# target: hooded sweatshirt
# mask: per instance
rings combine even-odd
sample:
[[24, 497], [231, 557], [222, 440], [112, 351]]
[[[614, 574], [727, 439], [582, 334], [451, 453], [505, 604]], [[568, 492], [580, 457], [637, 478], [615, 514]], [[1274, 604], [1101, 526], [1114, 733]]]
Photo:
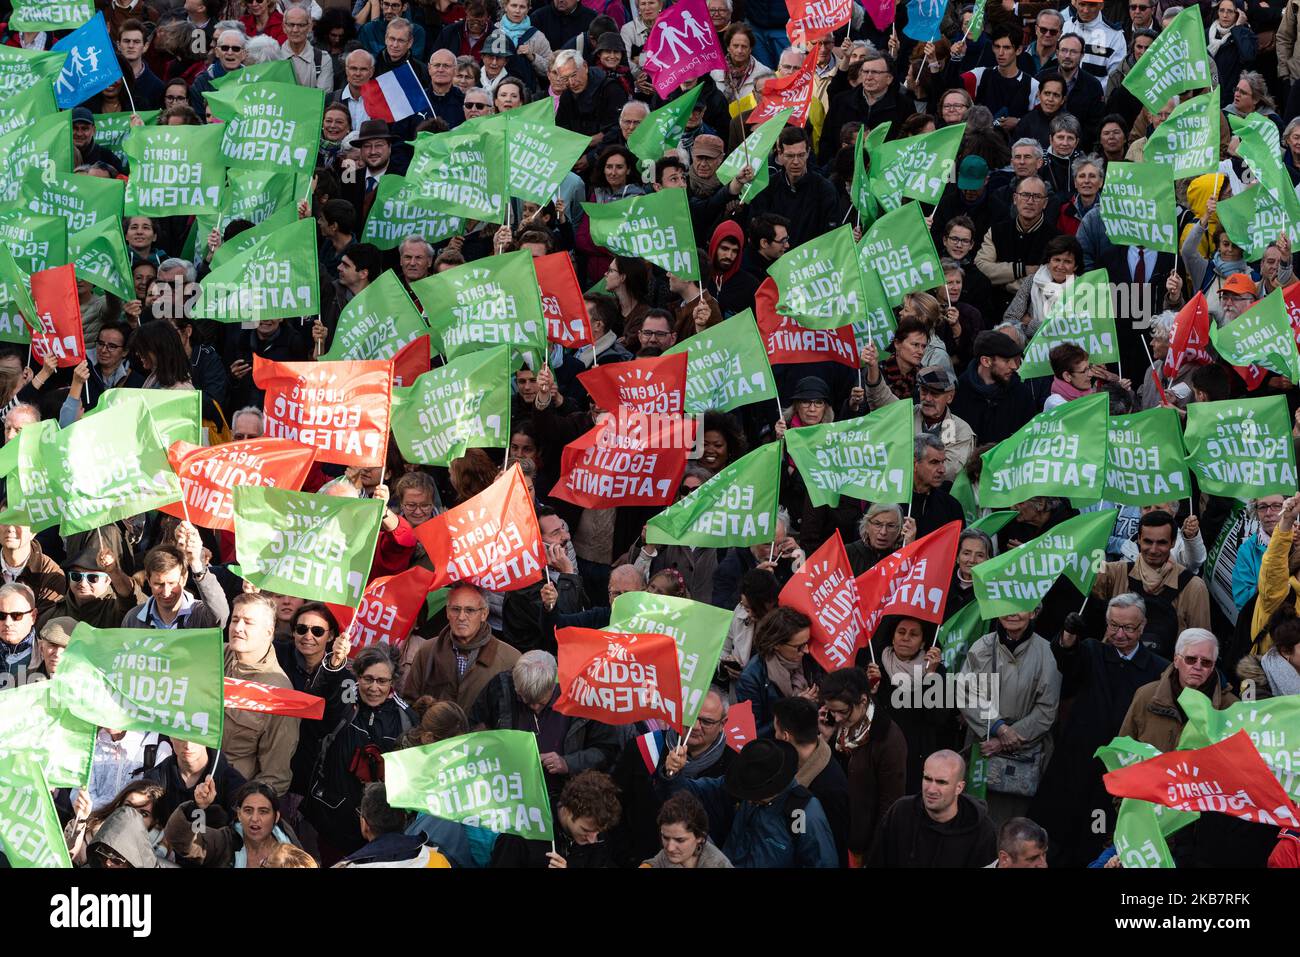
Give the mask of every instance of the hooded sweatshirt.
[[730, 238], [740, 246], [735, 262], [725, 271], [715, 274], [708, 285], [708, 290], [717, 300], [725, 317], [729, 317], [753, 305], [754, 294], [758, 287], [758, 282], [740, 268], [745, 248], [745, 235], [740, 225], [733, 220], [724, 220], [715, 230], [709, 242], [708, 252], [710, 265], [714, 264], [717, 248], [723, 239]]
[[97, 844], [104, 844], [129, 862], [133, 868], [163, 868], [177, 866], [158, 858], [141, 814], [133, 808], [123, 806], [110, 814], [96, 832], [87, 850]]

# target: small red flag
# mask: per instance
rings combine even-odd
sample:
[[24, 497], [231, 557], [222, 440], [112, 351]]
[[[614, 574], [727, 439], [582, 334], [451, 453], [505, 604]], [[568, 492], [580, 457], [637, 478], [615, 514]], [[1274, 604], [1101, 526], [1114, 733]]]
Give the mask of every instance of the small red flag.
[[545, 558], [533, 500], [517, 464], [482, 493], [421, 524], [414, 532], [435, 566], [435, 578], [429, 590], [435, 590], [457, 581], [468, 581], [480, 587], [495, 591], [517, 590], [540, 581], [544, 575]]
[[837, 29], [851, 23], [854, 0], [786, 0], [789, 17], [786, 30], [792, 45], [802, 45], [814, 42], [832, 33]]
[[888, 556], [857, 579], [868, 636], [873, 635], [884, 615], [901, 615], [936, 623], [942, 622], [962, 525], [961, 520], [955, 520]]
[[1210, 342], [1208, 305], [1203, 293], [1199, 292], [1179, 312], [1176, 317], [1169, 347], [1165, 360], [1165, 374], [1171, 378], [1176, 375], [1184, 363], [1203, 365], [1214, 361], [1208, 350]]
[[393, 372], [393, 361], [347, 361], [275, 362], [254, 355], [254, 383], [264, 390], [265, 436], [275, 438], [286, 438], [315, 449], [318, 462], [364, 467], [383, 466], [386, 462]]
[[673, 503], [685, 469], [688, 452], [694, 444], [696, 421], [678, 416], [628, 414], [622, 412], [618, 415], [607, 414], [601, 423], [565, 447], [561, 455], [561, 478], [551, 490], [550, 496], [586, 508], [602, 508], [618, 506], [666, 506]]
[[280, 688], [239, 678], [225, 677], [224, 682], [224, 708], [314, 720], [323, 718], [325, 702], [324, 698], [287, 688]]
[[75, 367], [86, 358], [82, 318], [76, 284], [75, 266], [70, 264], [31, 274], [31, 292], [37, 315], [43, 331], [31, 337], [32, 355], [42, 362], [47, 355], [55, 356], [59, 368]]
[[728, 710], [724, 729], [726, 745], [738, 753], [748, 743], [757, 738], [756, 724], [753, 712], [753, 703], [750, 699], [731, 706]]
[[687, 364], [687, 354], [683, 352], [677, 354], [602, 365], [579, 374], [578, 378], [586, 390], [596, 408], [611, 412], [621, 407], [633, 412], [663, 415], [678, 415], [683, 412]]
[[[759, 124], [771, 119], [784, 110], [793, 108], [795, 112], [787, 119], [787, 124], [802, 127], [806, 122], [811, 104], [814, 87], [818, 49], [814, 47], [798, 70], [784, 77], [768, 79], [762, 88], [760, 102], [747, 119], [747, 124]], [[790, 28], [795, 24], [791, 21]]]
[[778, 288], [770, 277], [763, 281], [756, 292], [754, 310], [757, 323], [771, 364], [785, 363], [790, 364], [831, 361], [857, 369], [859, 365], [859, 354], [851, 325], [829, 330], [815, 330], [804, 328], [793, 319], [777, 314]]
[[1206, 811], [1222, 813], [1249, 821], [1279, 826], [1300, 827], [1300, 812], [1252, 743], [1249, 734], [1244, 729], [1218, 743], [1200, 749], [1171, 751], [1105, 774], [1104, 785], [1113, 796], [1134, 798], [1184, 811]]
[[327, 603], [343, 631], [350, 631], [351, 645], [348, 658], [353, 658], [364, 648], [383, 642], [397, 648], [409, 637], [429, 593], [435, 572], [421, 566], [414, 566], [396, 575], [376, 578], [367, 585], [358, 609]]
[[682, 734], [682, 693], [677, 645], [671, 636], [660, 634], [629, 634], [574, 627], [556, 629], [560, 695], [554, 706], [556, 711], [574, 717], [584, 717], [612, 725], [626, 725], [638, 720], [661, 719]]
[[397, 351], [392, 360], [393, 370], [393, 386], [411, 387], [418, 377], [431, 369], [431, 344], [430, 336], [424, 335], [415, 339]]
[[548, 341], [570, 348], [592, 344], [593, 336], [583, 292], [578, 282], [570, 255], [564, 251], [533, 258], [533, 264], [537, 279], [543, 311], [546, 321]]
[[851, 665], [855, 650], [869, 638], [864, 621], [858, 586], [847, 558], [838, 528], [829, 539], [809, 557], [799, 571], [783, 587], [779, 596], [779, 604], [800, 611], [811, 620], [810, 632], [813, 658], [825, 669], [833, 670]]
[[178, 518], [187, 518], [196, 526], [233, 532], [233, 489], [240, 486], [260, 486], [299, 491], [314, 460], [314, 450], [285, 439], [257, 438], [204, 447], [181, 441], [174, 442], [168, 450], [168, 460], [180, 480], [185, 502], [162, 506], [161, 510]]

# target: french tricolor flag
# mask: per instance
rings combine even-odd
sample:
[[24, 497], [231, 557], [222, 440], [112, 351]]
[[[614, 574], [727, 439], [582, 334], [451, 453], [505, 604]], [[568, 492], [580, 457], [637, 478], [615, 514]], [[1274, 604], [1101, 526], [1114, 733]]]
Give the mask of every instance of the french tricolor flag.
[[404, 119], [416, 113], [432, 113], [431, 103], [408, 62], [395, 69], [369, 81], [362, 86], [361, 93], [366, 112], [371, 118], [393, 123]]
[[649, 774], [653, 776], [665, 751], [664, 741], [665, 737], [663, 730], [656, 730], [640, 736], [636, 740], [637, 747]]

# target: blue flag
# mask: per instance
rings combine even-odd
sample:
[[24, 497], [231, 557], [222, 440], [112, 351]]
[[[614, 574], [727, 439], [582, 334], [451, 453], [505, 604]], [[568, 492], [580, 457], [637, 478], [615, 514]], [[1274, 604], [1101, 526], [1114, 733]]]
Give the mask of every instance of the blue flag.
[[82, 103], [122, 78], [122, 74], [113, 43], [108, 31], [103, 13], [99, 12], [92, 20], [54, 44], [53, 50], [68, 53], [62, 70], [54, 85], [57, 105], [61, 109], [68, 109]]
[[909, 0], [907, 7], [907, 23], [902, 30], [905, 36], [921, 42], [934, 42], [941, 38], [940, 24], [945, 12], [947, 0]]

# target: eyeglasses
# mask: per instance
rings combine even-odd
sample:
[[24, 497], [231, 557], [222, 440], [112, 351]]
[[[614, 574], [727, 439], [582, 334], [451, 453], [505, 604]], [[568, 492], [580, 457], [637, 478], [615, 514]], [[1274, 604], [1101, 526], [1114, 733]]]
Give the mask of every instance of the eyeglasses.
[[806, 651], [810, 644], [809, 640], [804, 642], [797, 644], [787, 642], [782, 644], [783, 647], [791, 648], [793, 650], [801, 653]]
[[0, 611], [0, 620], [19, 621], [23, 619], [26, 615], [32, 614], [32, 609], [13, 612]]
[[880, 522], [872, 520], [868, 522], [869, 527], [882, 531], [893, 531], [899, 529], [899, 523], [895, 522]]
[[702, 716], [697, 716], [696, 723], [704, 728], [710, 728], [715, 727], [723, 723], [721, 719], [709, 719]]
[[1282, 503], [1270, 504], [1260, 503], [1255, 506], [1256, 513], [1261, 513], [1266, 512], [1270, 513], [1283, 511], [1284, 506]]
[[223, 52], [239, 52], [245, 48], [240, 45], [218, 45], [218, 49]]
[[1143, 11], [1148, 10], [1153, 8], [1150, 5], [1138, 4], [1129, 4], [1129, 10], [1134, 11]]
[[1129, 634], [1140, 634], [1142, 630], [1142, 625], [1129, 625], [1119, 624], [1108, 620], [1106, 623], [1108, 628], [1114, 631]]
[[465, 110], [474, 109], [482, 109], [484, 110], [489, 108], [491, 104], [465, 101], [464, 106]]
[[401, 505], [401, 511], [416, 514], [431, 513], [434, 507], [433, 503], [405, 503]]
[[1215, 660], [1207, 657], [1183, 655], [1179, 655], [1188, 665], [1209, 668], [1213, 668], [1215, 664]]
[[448, 606], [446, 609], [448, 617], [470, 617], [487, 611], [486, 606], [469, 607], [465, 606]]
[[973, 239], [953, 236], [949, 236], [946, 241], [948, 243], [955, 246], [967, 247], [973, 245]]
[[790, 245], [791, 240], [788, 235], [782, 237], [776, 238], [770, 241], [776, 244], [786, 246]]
[[1036, 202], [1045, 202], [1047, 197], [1045, 193], [1041, 193], [1025, 192], [1021, 191], [1014, 194], [1018, 197]]
[[390, 677], [379, 677], [368, 675], [364, 675], [359, 679], [359, 683], [366, 685], [370, 685], [383, 687], [391, 685], [394, 680]]
[[640, 336], [644, 338], [653, 339], [667, 338], [671, 335], [671, 331], [660, 331], [648, 330], [643, 328], [640, 332]]
[[169, 94], [164, 96], [164, 102], [181, 103], [186, 102], [189, 98], [183, 94]]
[[1058, 28], [1051, 28], [1039, 26], [1036, 28], [1041, 35], [1050, 36], [1057, 35], [1062, 31]]
[[96, 341], [96, 347], [101, 350], [119, 350], [124, 348], [124, 343], [119, 343], [107, 342], [101, 339]]
[[109, 578], [105, 572], [86, 572], [75, 570], [70, 570], [68, 574], [69, 581], [74, 584], [85, 582], [93, 585], [97, 585]]
[[297, 624], [294, 629], [295, 634], [301, 636], [310, 634], [314, 637], [319, 638], [324, 637], [329, 631], [328, 627], [320, 626], [309, 626], [302, 624]]

